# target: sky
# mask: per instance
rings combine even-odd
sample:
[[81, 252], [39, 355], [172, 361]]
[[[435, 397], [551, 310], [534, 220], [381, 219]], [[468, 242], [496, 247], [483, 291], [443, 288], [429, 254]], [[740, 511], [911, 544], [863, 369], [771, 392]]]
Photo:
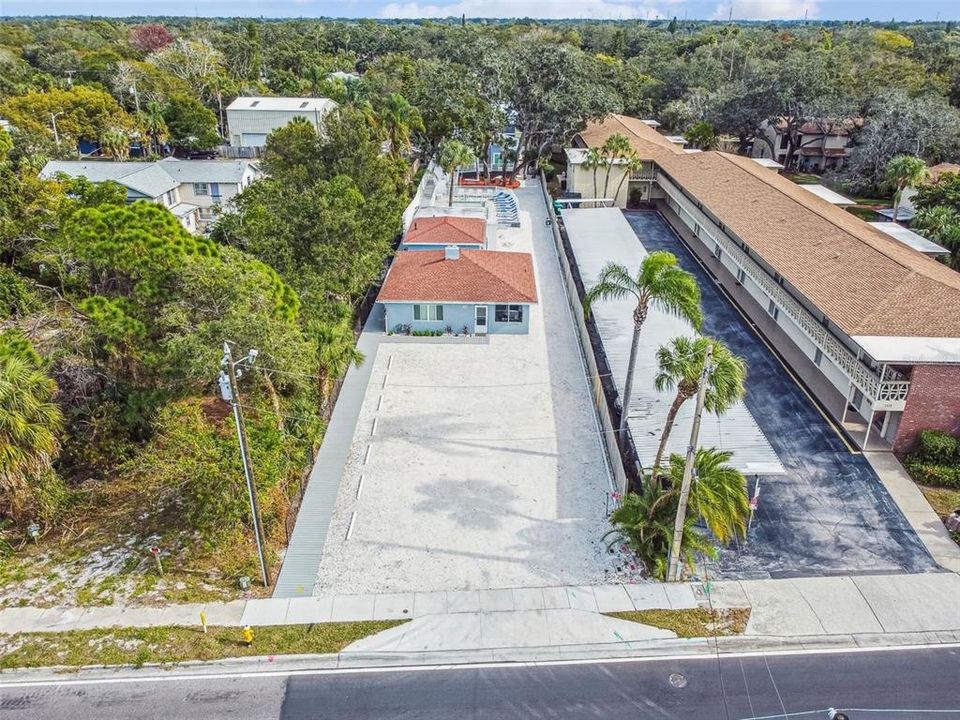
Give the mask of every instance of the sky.
[[727, 19], [802, 19], [805, 15], [812, 19], [856, 20], [868, 17], [875, 20], [960, 20], [960, 3], [956, 0], [765, 0], [226, 0], [165, 0], [155, 3], [134, 3], [124, 0], [0, 0], [0, 16], [47, 14], [52, 15], [96, 15], [121, 16], [161, 11], [166, 15], [197, 16], [331, 17], [412, 18], [458, 16], [464, 13], [469, 17], [504, 17], [650, 19], [656, 18]]

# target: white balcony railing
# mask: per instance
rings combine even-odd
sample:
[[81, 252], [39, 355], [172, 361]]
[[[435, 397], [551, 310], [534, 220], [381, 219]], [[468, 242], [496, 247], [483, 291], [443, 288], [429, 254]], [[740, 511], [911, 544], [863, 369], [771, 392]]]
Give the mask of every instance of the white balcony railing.
[[720, 247], [731, 259], [811, 340], [850, 380], [872, 403], [883, 399], [885, 410], [902, 410], [910, 384], [902, 379], [881, 381], [880, 376], [865, 365], [841, 343], [814, 317], [794, 299], [729, 237], [717, 229], [711, 220], [690, 202], [668, 178], [660, 174], [656, 180], [679, 209], [678, 216], [696, 232], [700, 228], [698, 236], [703, 240], [705, 235]]

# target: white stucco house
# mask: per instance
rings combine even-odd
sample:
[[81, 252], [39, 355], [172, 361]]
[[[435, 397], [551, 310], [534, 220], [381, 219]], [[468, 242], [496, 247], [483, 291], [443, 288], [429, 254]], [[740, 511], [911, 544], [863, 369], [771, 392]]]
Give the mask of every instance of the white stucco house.
[[266, 143], [266, 139], [270, 132], [285, 126], [295, 118], [304, 118], [313, 124], [317, 132], [321, 131], [324, 117], [338, 105], [328, 98], [290, 97], [238, 97], [226, 107], [229, 143], [231, 147], [261, 149]]

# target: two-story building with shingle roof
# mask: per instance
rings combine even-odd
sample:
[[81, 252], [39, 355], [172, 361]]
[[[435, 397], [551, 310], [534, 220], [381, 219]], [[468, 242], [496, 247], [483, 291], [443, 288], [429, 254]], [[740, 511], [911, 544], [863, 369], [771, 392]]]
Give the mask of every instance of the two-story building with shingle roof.
[[93, 182], [113, 181], [126, 189], [128, 202], [144, 199], [164, 205], [175, 215], [189, 232], [204, 232], [238, 193], [263, 175], [256, 163], [244, 160], [181, 160], [167, 158], [157, 162], [118, 162], [103, 160], [49, 161], [41, 172], [41, 177], [51, 178], [61, 173], [71, 177], [84, 177]]
[[[568, 171], [568, 190], [593, 197], [592, 170], [584, 169], [578, 151], [599, 146], [615, 132], [626, 136], [645, 164], [624, 183], [636, 197], [656, 204], [670, 224], [738, 302], [757, 327], [829, 413], [842, 423], [859, 416], [865, 424], [861, 445], [890, 446], [901, 454], [912, 449], [919, 431], [928, 428], [960, 432], [960, 274], [748, 158], [720, 152], [686, 153], [639, 120], [616, 115], [590, 125], [575, 138]], [[614, 166], [610, 183], [617, 183], [626, 170]], [[627, 193], [617, 196], [617, 205], [625, 206]]]

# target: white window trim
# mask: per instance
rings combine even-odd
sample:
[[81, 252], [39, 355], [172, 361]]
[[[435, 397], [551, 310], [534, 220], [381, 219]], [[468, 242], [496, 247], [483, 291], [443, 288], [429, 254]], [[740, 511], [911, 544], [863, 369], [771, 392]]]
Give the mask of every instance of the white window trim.
[[[443, 315], [443, 303], [413, 303], [413, 320], [416, 322], [435, 322], [440, 323], [444, 322]], [[426, 308], [426, 313], [427, 317], [417, 317], [418, 312], [423, 315], [421, 308]], [[430, 316], [431, 314], [435, 316], [432, 319]]]

